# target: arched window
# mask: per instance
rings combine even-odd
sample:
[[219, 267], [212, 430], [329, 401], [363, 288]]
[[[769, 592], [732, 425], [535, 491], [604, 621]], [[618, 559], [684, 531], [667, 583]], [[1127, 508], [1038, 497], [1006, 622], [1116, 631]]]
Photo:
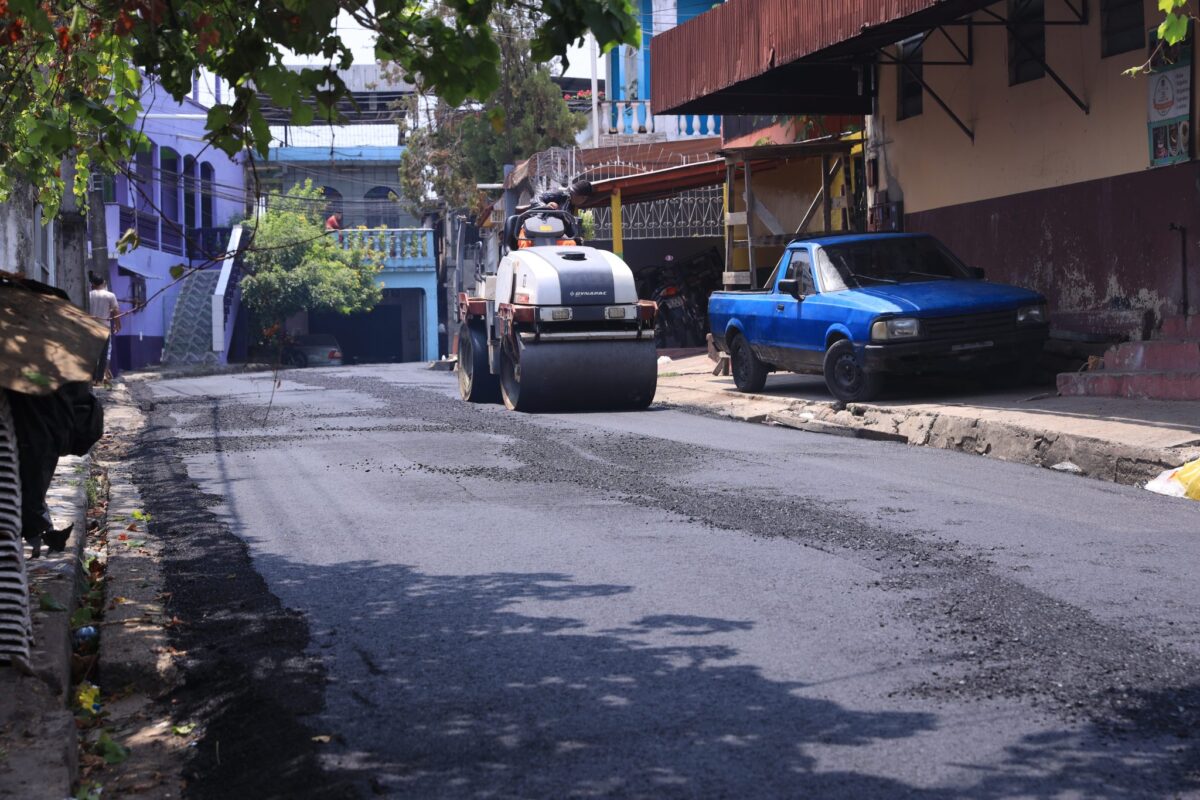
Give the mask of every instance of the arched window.
[[215, 227], [214, 188], [214, 169], [209, 162], [202, 162], [200, 166], [200, 226], [206, 228]]
[[322, 191], [325, 201], [325, 208], [324, 212], [327, 217], [338, 211], [344, 211], [343, 204], [343, 195], [335, 188], [328, 186], [323, 186]]
[[179, 154], [173, 148], [163, 148], [160, 155], [161, 209], [163, 218], [173, 222], [181, 222], [180, 174], [181, 164]]
[[389, 187], [383, 186], [375, 186], [364, 195], [364, 211], [367, 227], [372, 228], [382, 227], [391, 228], [400, 228], [401, 209], [397, 193]]
[[195, 158], [189, 155], [184, 157], [182, 164], [183, 210], [183, 222], [186, 228], [191, 229], [197, 227], [198, 222], [197, 215], [197, 166]]
[[147, 145], [139, 149], [135, 156], [134, 171], [137, 182], [130, 186], [132, 204], [137, 210], [154, 213], [158, 200], [155, 189], [154, 173], [157, 147], [153, 145]]

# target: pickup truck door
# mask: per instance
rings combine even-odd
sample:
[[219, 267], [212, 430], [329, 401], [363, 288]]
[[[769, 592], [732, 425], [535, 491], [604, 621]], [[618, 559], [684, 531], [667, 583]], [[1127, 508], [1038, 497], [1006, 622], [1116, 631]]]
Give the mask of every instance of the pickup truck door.
[[[751, 346], [759, 358], [773, 364], [774, 352], [773, 327], [776, 323], [776, 293], [773, 284], [763, 290], [747, 292], [739, 296], [738, 303], [739, 309], [738, 316], [742, 323]], [[781, 259], [781, 263], [772, 274], [776, 276], [781, 273], [791, 255], [791, 251], [785, 251]]]
[[777, 282], [770, 298], [773, 304], [773, 312], [765, 339], [772, 351], [772, 363], [784, 369], [803, 370], [821, 366], [823, 356], [823, 343], [819, 324], [814, 318], [816, 310], [808, 300], [816, 295], [816, 286], [813, 276], [810, 253], [806, 248], [790, 252], [791, 259], [785, 270], [781, 271], [780, 279], [795, 279], [800, 281], [802, 300], [779, 291]]

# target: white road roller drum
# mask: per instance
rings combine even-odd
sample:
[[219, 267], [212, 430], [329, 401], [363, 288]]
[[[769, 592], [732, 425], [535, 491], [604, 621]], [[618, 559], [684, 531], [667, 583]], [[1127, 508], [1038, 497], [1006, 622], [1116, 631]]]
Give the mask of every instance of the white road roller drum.
[[493, 400], [497, 389], [508, 408], [520, 411], [645, 408], [652, 402], [656, 388], [657, 358], [653, 337], [654, 303], [638, 300], [632, 270], [614, 254], [579, 244], [572, 215], [551, 209], [534, 209], [510, 218], [505, 230], [506, 251], [493, 278], [484, 279], [483, 297], [459, 296], [464, 321], [459, 333], [459, 382], [463, 398], [477, 403]]

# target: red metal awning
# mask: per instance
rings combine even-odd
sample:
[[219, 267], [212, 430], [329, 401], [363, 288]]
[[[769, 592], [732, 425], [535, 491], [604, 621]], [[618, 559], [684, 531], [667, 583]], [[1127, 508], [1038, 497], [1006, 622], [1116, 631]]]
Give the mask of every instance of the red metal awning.
[[749, 0], [731, 0], [655, 37], [651, 66], [652, 104], [654, 114], [681, 113], [749, 114], [768, 113], [869, 113], [872, 94], [874, 52], [911, 35], [945, 25], [991, 4], [993, 0]]

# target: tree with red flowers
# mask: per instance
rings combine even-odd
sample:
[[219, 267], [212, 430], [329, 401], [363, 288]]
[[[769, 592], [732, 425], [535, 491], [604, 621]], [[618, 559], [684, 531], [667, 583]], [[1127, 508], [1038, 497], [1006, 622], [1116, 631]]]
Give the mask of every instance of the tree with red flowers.
[[[50, 214], [57, 208], [65, 186], [58, 166], [68, 157], [84, 172], [94, 167], [112, 169], [130, 159], [142, 140], [135, 126], [146, 81], [177, 100], [189, 94], [196, 71], [206, 70], [232, 86], [229, 101], [215, 105], [207, 116], [207, 137], [212, 145], [230, 154], [246, 148], [264, 152], [270, 145], [270, 133], [256, 93], [265, 92], [277, 106], [291, 109], [297, 125], [312, 121], [315, 113], [336, 120], [336, 102], [349, 94], [337, 71], [352, 64], [352, 53], [336, 27], [339, 13], [345, 12], [378, 37], [374, 53], [455, 107], [469, 98], [486, 99], [499, 87], [500, 46], [488, 21], [494, 13], [529, 10], [528, 0], [445, 0], [443, 13], [431, 13], [427, 4], [403, 0], [0, 0], [0, 201], [19, 183], [32, 184]], [[589, 29], [606, 45], [637, 42], [638, 28], [630, 0], [554, 0], [538, 8], [545, 20], [530, 40], [533, 59], [544, 62], [561, 55]], [[293, 54], [324, 59], [324, 66], [294, 72], [283, 65]], [[86, 182], [75, 181], [81, 197]]]

